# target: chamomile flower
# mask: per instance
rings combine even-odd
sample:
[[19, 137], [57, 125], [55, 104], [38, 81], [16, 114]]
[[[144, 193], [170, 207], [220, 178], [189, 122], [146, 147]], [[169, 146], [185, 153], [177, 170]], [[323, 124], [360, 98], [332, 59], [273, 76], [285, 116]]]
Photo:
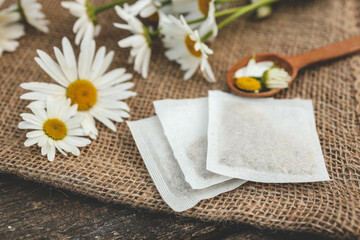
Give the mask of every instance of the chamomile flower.
[[187, 24], [183, 16], [180, 16], [180, 20], [170, 15], [168, 18], [163, 18], [162, 23], [162, 30], [164, 46], [169, 49], [165, 53], [166, 57], [177, 62], [181, 65], [181, 69], [186, 72], [183, 79], [187, 80], [193, 75], [200, 66], [202, 72], [204, 77], [210, 82], [215, 82], [216, 80], [209, 63], [207, 59], [209, 54], [213, 54], [213, 51], [206, 46], [201, 40], [199, 34], [197, 30], [193, 31]]
[[264, 72], [266, 71], [274, 65], [275, 64], [271, 61], [266, 61], [256, 62], [255, 57], [252, 57], [249, 61], [246, 67], [241, 68], [236, 71], [234, 76], [235, 78], [246, 77], [255, 77], [259, 78], [263, 76]]
[[95, 37], [99, 35], [101, 28], [101, 26], [97, 24], [97, 17], [95, 13], [95, 10], [92, 4], [86, 0], [77, 0], [73, 1], [64, 1], [60, 4], [65, 8], [69, 9], [70, 13], [74, 16], [78, 18], [73, 27], [73, 31], [76, 35], [75, 40], [75, 45], [79, 45], [82, 40], [87, 36]]
[[[16, 5], [11, 5], [11, 6], [7, 8], [0, 11], [0, 24], [4, 24], [3, 25], [14, 23], [20, 21], [21, 17], [21, 15], [16, 11], [17, 9]], [[5, 0], [0, 0], [0, 8], [4, 1]]]
[[[16, 6], [12, 6], [6, 9], [0, 11], [0, 56], [1, 58], [3, 51], [11, 52], [15, 51], [15, 50], [19, 45], [18, 41], [16, 41], [16, 40], [25, 35], [24, 26], [18, 22], [21, 18], [21, 16], [16, 10]], [[0, 6], [2, 5], [4, 1], [0, 0]]]
[[[260, 6], [257, 10], [256, 8], [256, 16], [258, 19], [262, 19], [267, 17], [271, 15], [272, 11], [272, 7], [269, 5], [262, 5], [264, 6]], [[256, 3], [260, 1], [261, 0], [251, 0], [251, 3]]]
[[199, 29], [199, 34], [204, 35], [211, 30], [213, 32], [212, 39], [216, 37], [218, 32], [215, 16], [215, 0], [173, 0], [172, 4], [172, 8], [173, 12], [184, 15], [184, 18], [189, 22], [200, 19], [205, 17], [206, 19], [205, 21], [192, 24], [189, 26], [193, 29]]
[[41, 31], [46, 33], [49, 31], [48, 26], [49, 22], [48, 19], [47, 21], [43, 12], [41, 12], [42, 5], [35, 0], [19, 0], [19, 5], [20, 11], [22, 14], [26, 22], [30, 25]]
[[45, 108], [30, 108], [33, 113], [22, 113], [21, 116], [24, 121], [20, 122], [18, 126], [21, 129], [29, 129], [33, 130], [26, 134], [27, 139], [24, 144], [27, 147], [37, 144], [41, 149], [41, 155], [47, 155], [48, 161], [53, 161], [55, 157], [56, 149], [61, 153], [66, 156], [66, 152], [70, 152], [77, 156], [80, 154], [78, 147], [83, 147], [90, 144], [90, 140], [81, 136], [86, 135], [80, 124], [82, 120], [82, 117], [76, 114], [77, 105], [70, 106], [70, 100], [64, 101], [55, 100], [53, 97], [47, 97], [45, 104]]
[[118, 44], [121, 48], [125, 48], [130, 47], [132, 48], [130, 52], [130, 62], [134, 62], [134, 70], [142, 75], [143, 78], [147, 78], [151, 54], [151, 38], [148, 29], [142, 24], [140, 20], [124, 11], [121, 7], [117, 6], [116, 5], [115, 9], [119, 17], [128, 23], [126, 24], [114, 23], [114, 26], [118, 28], [127, 30], [133, 33], [133, 35], [123, 39], [118, 42]]
[[106, 54], [106, 50], [104, 46], [95, 51], [95, 41], [91, 39], [87, 41], [82, 41], [78, 62], [77, 64], [72, 46], [67, 38], [63, 38], [62, 43], [62, 53], [56, 46], [54, 50], [57, 61], [56, 63], [49, 55], [42, 51], [38, 50], [39, 57], [34, 58], [36, 61], [45, 72], [57, 82], [58, 84], [33, 82], [20, 84], [22, 88], [32, 91], [21, 96], [21, 99], [32, 100], [37, 100], [29, 105], [32, 107], [37, 107], [49, 96], [61, 99], [71, 99], [71, 105], [78, 104], [78, 114], [85, 117], [81, 124], [86, 134], [95, 139], [98, 134], [95, 124], [95, 118], [112, 130], [116, 132], [116, 127], [112, 121], [120, 122], [129, 117], [129, 107], [123, 100], [136, 95], [136, 93], [129, 90], [135, 84], [126, 81], [132, 78], [132, 74], [126, 73], [126, 69], [120, 68], [105, 73], [110, 65], [114, 55], [113, 51]]
[[256, 62], [254, 55], [249, 61], [246, 67], [241, 68], [236, 71], [234, 77], [236, 79], [235, 84], [237, 87], [243, 90], [258, 92], [262, 89], [262, 84], [266, 88], [270, 89], [281, 88], [287, 88], [288, 84], [292, 77], [282, 68], [274, 66], [274, 62], [270, 61], [266, 61]]
[[287, 88], [290, 81], [291, 80], [291, 76], [282, 68], [276, 67], [272, 67], [265, 72], [263, 76], [263, 81], [266, 87], [270, 89], [283, 88]]
[[206, 34], [210, 31], [212, 31], [212, 34], [210, 40], [213, 40], [218, 34], [218, 27], [216, 22], [215, 13], [215, 6], [214, 1], [211, 1], [209, 4], [209, 9], [206, 20], [200, 24], [199, 29], [199, 34], [202, 36]]

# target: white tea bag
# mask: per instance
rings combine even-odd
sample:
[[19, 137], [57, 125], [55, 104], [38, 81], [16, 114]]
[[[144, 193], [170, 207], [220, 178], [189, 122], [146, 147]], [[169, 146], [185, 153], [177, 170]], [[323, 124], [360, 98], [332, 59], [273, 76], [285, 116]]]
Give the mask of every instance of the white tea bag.
[[175, 158], [174, 158], [172, 150], [163, 132], [163, 128], [157, 116], [137, 121], [127, 122], [137, 146], [150, 175], [154, 182], [162, 198], [173, 210], [178, 212], [186, 210], [194, 206], [200, 201], [204, 199], [211, 198], [217, 195], [234, 189], [241, 185], [246, 181], [234, 179], [200, 190], [193, 190], [189, 184], [185, 181], [184, 176]]
[[165, 100], [155, 101], [154, 103], [156, 114], [157, 114], [164, 129], [165, 134], [174, 153], [174, 155], [185, 177], [185, 179], [193, 189], [201, 189], [229, 180], [230, 178], [210, 172], [206, 168], [207, 139], [208, 117], [208, 98], [196, 98], [197, 99]]
[[207, 169], [211, 171], [231, 177], [252, 181], [273, 183], [325, 181], [329, 179], [316, 130], [312, 101], [299, 99], [262, 101], [246, 99], [218, 91], [209, 91], [209, 116]]

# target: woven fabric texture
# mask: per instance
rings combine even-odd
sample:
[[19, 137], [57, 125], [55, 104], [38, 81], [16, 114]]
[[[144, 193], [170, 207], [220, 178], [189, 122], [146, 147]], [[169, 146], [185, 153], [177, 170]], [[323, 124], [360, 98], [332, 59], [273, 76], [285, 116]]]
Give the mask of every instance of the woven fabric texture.
[[[294, 98], [313, 99], [318, 132], [327, 168], [332, 181], [306, 184], [265, 184], [249, 182], [235, 190], [201, 202], [193, 208], [179, 214], [206, 220], [241, 222], [267, 228], [314, 232], [340, 238], [360, 238], [360, 151], [359, 120], [356, 110], [360, 113], [360, 79], [355, 81], [355, 75], [360, 76], [360, 55], [351, 56], [309, 67], [301, 71], [292, 86], [278, 94], [276, 98]], [[27, 29], [27, 35], [20, 40], [20, 46], [15, 53], [5, 53], [0, 60], [0, 172], [12, 173], [27, 179], [49, 184], [103, 200], [156, 210], [170, 212], [170, 208], [163, 202], [152, 181], [140, 156], [126, 123], [118, 123], [116, 134], [98, 123], [99, 137], [87, 147], [81, 149], [80, 157], [65, 157], [58, 155], [52, 163], [40, 155], [39, 147], [24, 148], [25, 132], [16, 127], [21, 120], [19, 114], [30, 111], [24, 107], [30, 102], [19, 100], [20, 95], [26, 92], [19, 87], [19, 83], [32, 81], [53, 82], [35, 63], [36, 49], [41, 49], [53, 55], [53, 46], [61, 47], [61, 37], [66, 36], [73, 41], [72, 25], [76, 19], [60, 6], [60, 1], [43, 1], [44, 11], [51, 21], [50, 33], [45, 35], [32, 29]], [[131, 107], [131, 121], [155, 115], [152, 101], [167, 98], [190, 98], [207, 96], [207, 91], [217, 89], [229, 91], [224, 79], [229, 66], [241, 57], [252, 53], [269, 51], [289, 55], [297, 54], [360, 34], [358, 19], [360, 10], [359, 0], [338, 1], [322, 0], [297, 0], [278, 4], [272, 17], [263, 21], [252, 21], [248, 19], [240, 19], [221, 30], [218, 37], [210, 46], [215, 53], [209, 59], [218, 80], [215, 84], [208, 83], [198, 74], [188, 81], [182, 81], [183, 75], [178, 65], [165, 59], [160, 41], [155, 41], [148, 79], [142, 79], [138, 74], [134, 74], [136, 96], [126, 101]], [[112, 23], [121, 21], [112, 10], [98, 16], [103, 29], [96, 41], [98, 47], [104, 45], [109, 50], [115, 50], [115, 59], [110, 68], [125, 67], [131, 72], [132, 65], [127, 64], [129, 49], [120, 49], [117, 45], [118, 41], [129, 34], [113, 27]], [[95, 1], [97, 6], [105, 1]]]

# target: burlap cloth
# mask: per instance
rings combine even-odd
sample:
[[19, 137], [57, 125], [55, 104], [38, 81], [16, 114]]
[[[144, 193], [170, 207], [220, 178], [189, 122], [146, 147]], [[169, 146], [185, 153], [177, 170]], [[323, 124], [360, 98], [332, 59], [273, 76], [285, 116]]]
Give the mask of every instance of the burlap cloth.
[[[249, 182], [235, 190], [201, 202], [194, 208], [179, 214], [207, 220], [243, 222], [260, 227], [314, 232], [340, 238], [360, 238], [360, 153], [359, 120], [356, 110], [360, 113], [360, 105], [356, 105], [360, 98], [360, 92], [356, 96], [356, 89], [360, 90], [360, 77], [356, 82], [354, 73], [360, 76], [360, 55], [356, 55], [313, 66], [301, 71], [295, 83], [287, 90], [281, 92], [277, 97], [313, 99], [318, 131], [327, 168], [333, 181], [321, 183], [297, 184], [262, 184]], [[40, 156], [40, 149], [36, 147], [24, 148], [25, 132], [17, 128], [20, 112], [28, 112], [25, 106], [29, 103], [18, 98], [24, 92], [18, 85], [23, 82], [34, 81], [51, 81], [33, 60], [37, 47], [53, 55], [52, 46], [61, 46], [61, 37], [66, 36], [73, 40], [74, 36], [71, 31], [75, 18], [62, 8], [59, 1], [43, 0], [45, 12], [51, 22], [51, 33], [46, 35], [29, 29], [26, 36], [20, 40], [21, 45], [14, 54], [5, 53], [0, 60], [0, 146], [0, 172], [12, 173], [36, 181], [49, 184], [103, 200], [156, 210], [171, 212], [170, 208], [164, 203], [146, 169], [126, 124], [122, 123], [117, 124], [117, 134], [98, 123], [99, 137], [89, 147], [82, 148], [80, 157], [63, 157], [58, 155], [54, 162], [48, 162], [46, 158]], [[163, 55], [160, 42], [155, 42], [148, 79], [142, 79], [136, 73], [134, 79], [137, 96], [127, 101], [131, 108], [131, 120], [141, 119], [154, 115], [152, 101], [167, 98], [186, 98], [207, 96], [208, 89], [229, 90], [225, 82], [226, 72], [229, 66], [242, 56], [256, 52], [269, 51], [290, 55], [301, 53], [360, 33], [359, 22], [360, 0], [327, 0], [301, 1], [281, 2], [271, 18], [263, 21], [238, 20], [225, 28], [211, 45], [215, 53], [210, 60], [219, 82], [209, 85], [199, 74], [186, 82], [182, 80], [183, 73], [177, 64], [169, 62]], [[128, 49], [119, 49], [116, 42], [129, 33], [113, 28], [112, 21], [119, 21], [113, 10], [100, 15], [100, 24], [104, 26], [96, 46], [104, 45], [109, 49], [115, 50], [116, 56], [112, 68], [124, 66], [130, 71], [132, 67], [127, 64]]]

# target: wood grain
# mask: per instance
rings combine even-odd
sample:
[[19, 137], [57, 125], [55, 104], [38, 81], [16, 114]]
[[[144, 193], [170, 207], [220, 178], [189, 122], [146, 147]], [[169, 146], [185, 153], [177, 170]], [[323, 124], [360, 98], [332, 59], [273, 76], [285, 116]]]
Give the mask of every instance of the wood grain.
[[266, 230], [261, 230], [245, 225], [226, 223], [204, 222], [194, 219], [144, 210], [116, 204], [103, 203], [95, 199], [74, 194], [68, 191], [29, 181], [24, 180], [12, 175], [0, 174], [0, 239], [254, 239], [259, 240], [280, 239], [321, 239], [319, 236], [301, 233], [285, 232], [277, 232]]

